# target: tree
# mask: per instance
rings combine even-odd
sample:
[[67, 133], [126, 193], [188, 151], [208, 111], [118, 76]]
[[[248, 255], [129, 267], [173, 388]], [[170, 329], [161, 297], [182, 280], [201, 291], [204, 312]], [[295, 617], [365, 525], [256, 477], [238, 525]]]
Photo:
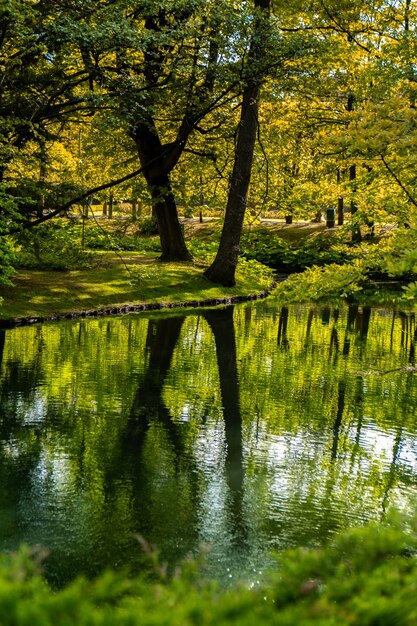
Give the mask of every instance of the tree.
[[8, 0], [0, 11], [0, 64], [3, 70], [0, 98], [0, 188], [1, 198], [0, 225], [9, 228], [13, 222], [22, 222], [33, 216], [39, 216], [39, 211], [47, 195], [51, 195], [51, 204], [61, 200], [72, 192], [64, 185], [60, 188], [56, 182], [53, 188], [46, 183], [45, 170], [49, 157], [47, 149], [59, 136], [67, 125], [81, 115], [89, 113], [91, 104], [83, 86], [88, 79], [88, 72], [78, 66], [69, 50], [63, 46], [55, 30], [57, 15], [52, 2], [29, 3], [22, 0]]
[[90, 32], [90, 42], [84, 35], [77, 35], [85, 67], [90, 69], [91, 84], [102, 89], [103, 104], [111, 109], [113, 117], [134, 142], [153, 203], [160, 236], [163, 260], [187, 260], [191, 258], [186, 247], [178, 219], [176, 203], [171, 181], [171, 174], [185, 150], [190, 135], [196, 131], [204, 135], [211, 130], [201, 124], [212, 112], [228, 101], [233, 93], [239, 91], [240, 79], [239, 61], [244, 38], [241, 31], [246, 27], [247, 17], [244, 5], [238, 14], [230, 2], [176, 1], [169, 4], [158, 0], [146, 3], [135, 3], [127, 9], [121, 1], [103, 9], [100, 3], [86, 25]]
[[205, 276], [210, 280], [227, 286], [235, 284], [235, 274], [240, 248], [240, 240], [247, 203], [247, 197], [251, 174], [254, 150], [258, 126], [258, 111], [262, 73], [255, 74], [253, 69], [259, 67], [264, 51], [263, 38], [267, 30], [271, 5], [270, 0], [254, 0], [255, 12], [253, 32], [248, 57], [247, 66], [249, 70], [242, 98], [241, 111], [237, 134], [234, 163], [224, 221], [219, 247], [216, 257], [211, 265], [205, 272]]

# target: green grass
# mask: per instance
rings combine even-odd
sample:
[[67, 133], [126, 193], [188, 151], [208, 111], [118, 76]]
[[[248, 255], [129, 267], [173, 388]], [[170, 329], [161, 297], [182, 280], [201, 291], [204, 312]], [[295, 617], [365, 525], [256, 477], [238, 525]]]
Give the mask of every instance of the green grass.
[[[104, 259], [104, 265], [89, 270], [54, 271], [27, 269], [19, 269], [17, 276], [13, 279], [14, 287], [1, 288], [0, 320], [23, 317], [42, 317], [100, 309], [105, 307], [144, 303], [185, 302], [192, 300], [218, 299], [234, 296], [246, 296], [261, 292], [270, 287], [272, 275], [261, 266], [253, 261], [239, 264], [236, 276], [236, 287], [226, 288], [211, 283], [203, 277], [204, 264], [182, 263], [161, 264], [157, 259], [159, 243], [158, 237], [140, 237], [141, 252], [123, 251], [119, 255], [114, 252], [96, 252]], [[220, 234], [220, 225], [215, 219], [201, 224], [195, 221], [185, 222], [185, 235], [194, 257], [203, 258], [206, 266], [216, 251]], [[288, 241], [302, 241], [323, 231], [324, 225], [297, 223], [290, 225], [274, 223], [267, 226], [254, 225], [250, 231], [263, 233], [266, 239], [273, 233]], [[110, 233], [120, 223], [106, 222], [103, 227]]]
[[0, 308], [0, 318], [5, 319], [20, 317], [34, 317], [92, 310], [113, 305], [148, 303], [179, 302], [255, 294], [268, 288], [271, 278], [265, 274], [261, 275], [256, 267], [245, 264], [236, 273], [237, 282], [235, 287], [227, 288], [212, 284], [203, 276], [204, 266], [191, 263], [162, 263], [144, 253], [129, 252], [120, 257], [114, 253], [104, 254], [105, 266], [97, 268], [64, 272], [55, 272], [28, 270], [20, 270], [14, 280], [14, 287], [3, 288], [1, 294], [4, 300]]

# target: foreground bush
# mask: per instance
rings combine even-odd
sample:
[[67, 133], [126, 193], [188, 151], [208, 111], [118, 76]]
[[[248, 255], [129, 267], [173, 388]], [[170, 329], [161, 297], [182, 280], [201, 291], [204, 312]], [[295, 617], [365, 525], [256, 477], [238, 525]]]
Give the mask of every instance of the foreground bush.
[[52, 591], [40, 576], [27, 547], [12, 557], [3, 557], [0, 573], [0, 623], [4, 626], [110, 625], [175, 626], [207, 625], [220, 626], [240, 625], [251, 626], [337, 626], [354, 625], [365, 626], [414, 626], [417, 622], [417, 533], [384, 526], [373, 526], [366, 529], [350, 531], [338, 537], [325, 549], [292, 551], [280, 558], [277, 569], [263, 589], [251, 590], [242, 586], [223, 592], [198, 577], [192, 566], [187, 566], [180, 575], [169, 581], [149, 584], [137, 579], [129, 580], [117, 574], [107, 573], [94, 582], [79, 579], [60, 591]]

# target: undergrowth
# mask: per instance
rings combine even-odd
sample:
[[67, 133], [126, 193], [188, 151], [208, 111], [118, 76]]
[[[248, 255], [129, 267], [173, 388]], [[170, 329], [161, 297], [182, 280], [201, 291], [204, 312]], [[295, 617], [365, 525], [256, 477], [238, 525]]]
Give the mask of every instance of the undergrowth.
[[88, 269], [100, 263], [96, 251], [119, 252], [138, 251], [152, 254], [160, 252], [159, 237], [143, 236], [138, 226], [130, 232], [126, 232], [129, 222], [104, 228], [101, 224], [93, 220], [89, 220], [83, 225], [80, 220], [58, 220], [44, 224], [32, 230], [24, 231], [15, 237], [15, 251], [14, 266], [30, 269], [57, 271]]
[[[398, 229], [379, 233], [379, 237], [353, 244], [350, 230], [342, 228], [335, 231], [307, 232], [303, 237], [291, 238], [291, 231], [273, 231], [262, 227], [243, 232], [239, 273], [247, 280], [253, 279], [257, 286], [260, 278], [272, 282], [272, 271], [293, 275], [278, 287], [278, 296], [284, 302], [314, 301], [374, 296], [378, 289], [377, 280], [404, 282], [403, 294], [393, 294], [393, 302], [412, 307], [417, 300], [417, 275], [416, 228]], [[9, 245], [0, 250], [0, 256], [4, 257], [0, 281], [7, 285], [14, 267], [38, 270], [85, 270], [95, 268], [104, 257], [99, 252], [113, 252], [122, 256], [129, 251], [155, 257], [160, 253], [159, 237], [145, 234], [152, 225], [149, 221], [115, 220], [101, 224], [97, 220], [89, 219], [84, 224], [79, 220], [57, 220], [16, 236], [14, 249]], [[186, 230], [187, 246], [197, 263], [206, 266], [212, 262], [217, 251], [221, 226], [216, 223], [198, 229], [195, 224], [188, 224]], [[143, 268], [137, 270], [131, 282], [143, 286], [158, 279], [158, 269]]]
[[354, 529], [335, 537], [328, 546], [315, 549], [299, 549], [277, 556], [277, 566], [261, 587], [252, 587], [249, 581], [226, 591], [200, 577], [196, 564], [191, 562], [178, 569], [173, 577], [167, 577], [163, 567], [158, 566], [159, 581], [150, 582], [142, 578], [130, 578], [119, 573], [106, 572], [93, 582], [80, 578], [60, 590], [52, 591], [42, 577], [32, 551], [24, 546], [15, 555], [2, 555], [0, 567], [0, 623], [4, 626], [54, 626], [58, 625], [99, 626], [257, 626], [373, 626], [414, 626], [417, 622], [417, 540], [416, 529], [406, 530], [396, 525], [373, 525], [360, 529]]

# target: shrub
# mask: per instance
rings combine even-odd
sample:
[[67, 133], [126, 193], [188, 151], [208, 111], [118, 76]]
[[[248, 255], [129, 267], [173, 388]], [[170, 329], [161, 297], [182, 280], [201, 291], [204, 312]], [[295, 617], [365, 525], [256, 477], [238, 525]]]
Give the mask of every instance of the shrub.
[[297, 549], [277, 557], [277, 567], [262, 587], [249, 588], [249, 584], [223, 590], [198, 576], [195, 565], [186, 565], [170, 581], [159, 568], [160, 581], [151, 583], [139, 578], [128, 579], [120, 574], [107, 572], [94, 581], [77, 579], [63, 589], [52, 592], [39, 573], [31, 551], [24, 545], [16, 555], [3, 555], [0, 564], [0, 623], [5, 626], [60, 626], [76, 624], [80, 626], [156, 626], [285, 626], [413, 626], [417, 623], [416, 562], [417, 537], [415, 529], [406, 533], [397, 523], [391, 527], [387, 525], [371, 525], [362, 529], [354, 529], [337, 536], [328, 546], [315, 549]]
[[33, 269], [52, 270], [58, 270], [62, 271], [74, 269], [87, 269], [95, 263], [95, 254], [81, 247], [80, 231], [72, 224], [51, 223], [40, 225], [35, 229], [24, 231], [16, 238], [17, 244], [17, 266]]
[[204, 239], [194, 238], [188, 242], [188, 248], [193, 257], [201, 261], [209, 263], [213, 260], [217, 251], [218, 245], [218, 238], [214, 236], [210, 236]]
[[15, 264], [17, 259], [10, 242], [1, 238], [0, 241], [0, 285], [11, 286], [12, 284], [10, 278], [16, 273], [14, 269]]
[[304, 269], [313, 265], [324, 265], [328, 263], [342, 263], [352, 256], [349, 248], [340, 244], [335, 245], [329, 239], [317, 237], [309, 239], [303, 242], [290, 242], [277, 235], [272, 235], [261, 231], [242, 238], [242, 252], [247, 259], [255, 259], [277, 270], [290, 272]]
[[294, 302], [319, 301], [337, 299], [341, 297], [348, 297], [362, 290], [363, 284], [366, 278], [366, 271], [364, 265], [360, 260], [354, 262], [346, 265], [331, 264], [324, 267], [315, 266], [308, 268], [301, 274], [293, 274], [284, 282], [278, 284], [276, 294], [280, 300], [287, 303]]
[[239, 270], [245, 278], [252, 279], [260, 279], [270, 284], [272, 283], [274, 278], [274, 274], [272, 270], [267, 266], [255, 260], [249, 260], [243, 257], [239, 258]]

